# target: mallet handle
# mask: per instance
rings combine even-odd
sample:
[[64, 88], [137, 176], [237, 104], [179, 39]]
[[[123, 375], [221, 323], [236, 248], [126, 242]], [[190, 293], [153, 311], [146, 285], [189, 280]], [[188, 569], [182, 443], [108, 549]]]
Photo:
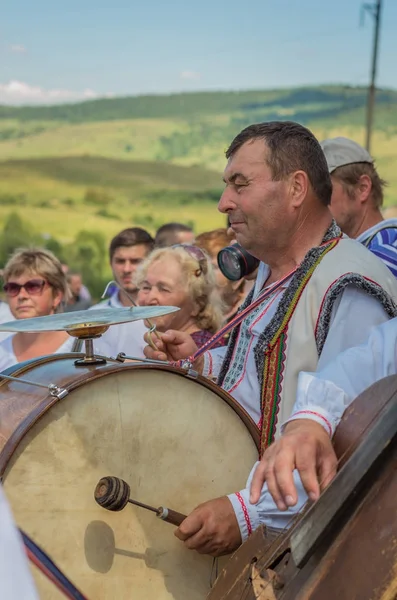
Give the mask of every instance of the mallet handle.
[[159, 518], [173, 525], [178, 526], [186, 519], [186, 515], [165, 507], [159, 507], [157, 515]]

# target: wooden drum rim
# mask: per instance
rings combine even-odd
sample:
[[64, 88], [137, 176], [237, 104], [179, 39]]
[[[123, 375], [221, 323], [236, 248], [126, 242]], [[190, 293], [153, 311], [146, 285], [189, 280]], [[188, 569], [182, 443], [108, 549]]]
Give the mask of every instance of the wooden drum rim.
[[[241, 420], [245, 426], [259, 453], [260, 447], [260, 431], [248, 413], [233, 397], [214, 382], [203, 376], [191, 377], [184, 370], [165, 363], [164, 365], [141, 362], [133, 363], [121, 363], [109, 362], [104, 365], [88, 365], [84, 367], [84, 371], [78, 376], [80, 367], [75, 367], [75, 370], [68, 383], [62, 383], [61, 387], [66, 389], [70, 392], [86, 383], [113, 373], [128, 371], [145, 370], [163, 371], [173, 373], [181, 377], [190, 379], [207, 388], [218, 396], [229, 405]], [[0, 477], [2, 479], [9, 462], [21, 441], [29, 431], [52, 406], [60, 401], [57, 397], [53, 397], [43, 389], [43, 396], [39, 403], [32, 408], [11, 433], [0, 453]], [[65, 353], [46, 356], [24, 362], [9, 368], [3, 373], [17, 377], [25, 375], [29, 378], [27, 374], [33, 366], [40, 366], [63, 360], [73, 361], [84, 355]], [[9, 384], [7, 380], [1, 381], [0, 373], [0, 392], [2, 385]], [[57, 381], [48, 381], [48, 384], [53, 383], [57, 384]], [[0, 402], [0, 419], [1, 417], [1, 400]], [[62, 400], [68, 400], [66, 395]]]

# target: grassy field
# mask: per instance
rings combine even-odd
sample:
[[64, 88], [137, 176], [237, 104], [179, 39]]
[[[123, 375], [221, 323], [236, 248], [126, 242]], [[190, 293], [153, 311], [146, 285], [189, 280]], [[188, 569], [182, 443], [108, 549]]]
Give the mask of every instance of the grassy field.
[[[0, 107], [0, 227], [11, 211], [18, 210], [40, 233], [50, 233], [67, 243], [81, 229], [101, 231], [109, 238], [123, 227], [130, 225], [140, 225], [152, 231], [166, 221], [176, 220], [190, 223], [199, 232], [223, 225], [226, 219], [215, 210], [221, 187], [221, 173], [225, 163], [224, 152], [234, 135], [249, 123], [266, 120], [285, 119], [297, 120], [310, 127], [319, 139], [343, 135], [364, 143], [364, 131], [366, 91], [361, 88], [324, 86], [320, 88], [305, 88], [285, 90], [184, 94], [179, 95], [108, 99], [55, 107]], [[397, 92], [385, 90], [378, 93], [372, 152], [376, 159], [381, 176], [389, 182], [385, 203], [390, 210], [397, 205]]]
[[78, 230], [85, 229], [103, 232], [109, 239], [122, 228], [133, 225], [142, 226], [153, 232], [163, 223], [169, 221], [180, 221], [189, 223], [198, 230], [202, 231], [223, 225], [226, 219], [216, 211], [216, 200], [220, 193], [220, 174], [197, 167], [187, 167], [138, 161], [121, 161], [86, 156], [58, 158], [13, 160], [0, 162], [0, 224], [13, 211], [17, 210], [39, 232], [52, 235], [64, 242], [71, 241]]

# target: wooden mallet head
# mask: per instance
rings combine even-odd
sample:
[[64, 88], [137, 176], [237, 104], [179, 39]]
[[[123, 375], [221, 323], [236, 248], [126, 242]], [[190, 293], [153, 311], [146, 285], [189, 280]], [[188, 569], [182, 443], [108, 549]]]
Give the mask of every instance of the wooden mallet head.
[[107, 476], [100, 479], [95, 489], [94, 494], [95, 501], [102, 507], [111, 511], [122, 511], [129, 502], [130, 492], [130, 486], [123, 479], [112, 476]]

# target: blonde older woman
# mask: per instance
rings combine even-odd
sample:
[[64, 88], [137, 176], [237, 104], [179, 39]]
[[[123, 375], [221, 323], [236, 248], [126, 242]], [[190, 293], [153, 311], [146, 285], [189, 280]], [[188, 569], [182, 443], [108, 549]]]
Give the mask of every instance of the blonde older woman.
[[[34, 249], [17, 250], [5, 266], [3, 274], [4, 284], [3, 288], [8, 300], [11, 312], [15, 319], [23, 319], [50, 315], [60, 311], [62, 302], [67, 298], [69, 293], [66, 278], [62, 270], [61, 264], [53, 254], [45, 249]], [[31, 333], [19, 332], [9, 336], [0, 343], [0, 371], [20, 362], [48, 354], [66, 352], [71, 352], [73, 341], [66, 332], [60, 331], [49, 332], [44, 331], [39, 333]]]
[[137, 299], [140, 306], [166, 305], [178, 306], [180, 310], [174, 313], [153, 319], [158, 331], [163, 332], [169, 329], [174, 329], [190, 333], [198, 347], [202, 346], [220, 327], [222, 323], [222, 310], [221, 301], [215, 285], [215, 275], [209, 258], [205, 252], [196, 246], [186, 245], [177, 245], [153, 251], [140, 267], [137, 273], [136, 282], [139, 290]]

